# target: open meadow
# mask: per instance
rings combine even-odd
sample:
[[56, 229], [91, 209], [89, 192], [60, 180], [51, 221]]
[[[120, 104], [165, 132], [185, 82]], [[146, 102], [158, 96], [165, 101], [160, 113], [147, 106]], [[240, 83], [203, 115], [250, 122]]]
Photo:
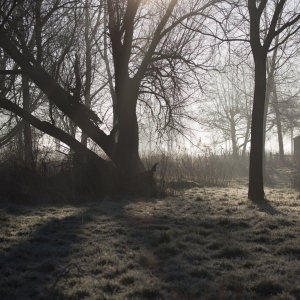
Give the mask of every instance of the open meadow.
[[129, 198], [123, 197], [106, 198], [84, 204], [38, 205], [31, 206], [2, 203], [0, 210], [1, 229], [0, 240], [0, 299], [168, 299], [300, 299], [300, 207], [299, 192], [290, 188], [287, 182], [271, 189], [266, 187], [268, 202], [263, 205], [256, 205], [247, 200], [247, 190], [246, 181], [232, 182], [226, 187], [204, 187], [197, 184], [188, 184], [186, 188], [172, 190], [166, 198], [156, 199], [144, 197]]

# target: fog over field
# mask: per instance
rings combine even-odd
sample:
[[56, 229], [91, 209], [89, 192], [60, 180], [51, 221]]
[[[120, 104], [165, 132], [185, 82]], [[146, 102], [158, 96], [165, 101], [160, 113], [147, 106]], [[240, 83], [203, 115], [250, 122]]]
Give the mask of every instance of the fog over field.
[[0, 223], [0, 300], [56, 299], [300, 299], [299, 266], [300, 255], [299, 220], [300, 178], [300, 67], [299, 62], [300, 4], [298, 0], [47, 0], [0, 0]]

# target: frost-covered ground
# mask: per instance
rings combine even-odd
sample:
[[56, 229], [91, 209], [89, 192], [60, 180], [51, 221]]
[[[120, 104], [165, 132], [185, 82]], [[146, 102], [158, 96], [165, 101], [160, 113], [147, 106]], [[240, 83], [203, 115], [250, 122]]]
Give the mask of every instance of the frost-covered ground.
[[84, 205], [44, 206], [29, 206], [1, 205], [0, 210], [1, 231], [0, 236], [0, 299], [164, 299], [300, 299], [300, 202], [297, 198], [300, 193], [290, 189], [266, 189], [269, 203], [262, 206], [255, 205], [247, 200], [247, 190], [245, 186], [237, 185], [229, 188], [191, 188], [164, 199], [108, 199]]

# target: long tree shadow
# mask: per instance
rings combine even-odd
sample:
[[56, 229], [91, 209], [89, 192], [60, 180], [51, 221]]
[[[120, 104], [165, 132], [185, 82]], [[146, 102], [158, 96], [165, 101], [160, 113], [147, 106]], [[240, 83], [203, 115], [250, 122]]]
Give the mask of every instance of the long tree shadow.
[[[6, 213], [2, 220], [6, 221], [6, 226], [2, 222], [2, 229], [7, 231], [1, 238], [2, 243], [0, 261], [0, 299], [36, 299], [47, 294], [51, 299], [51, 290], [49, 289], [54, 283], [56, 278], [62, 271], [62, 267], [70, 263], [69, 258], [74, 252], [79, 251], [81, 242], [85, 238], [81, 233], [82, 220], [86, 213], [84, 206], [79, 213], [71, 214], [63, 215], [64, 214], [52, 215], [48, 220], [44, 220], [43, 212], [39, 212], [45, 207], [38, 207], [29, 209], [25, 207], [12, 206], [8, 206], [3, 209]], [[47, 209], [58, 212], [64, 207], [58, 207], [58, 209], [52, 208]], [[16, 224], [9, 224], [11, 217], [16, 219]], [[33, 214], [38, 222], [32, 223]], [[22, 227], [27, 228], [22, 231]]]
[[264, 212], [271, 215], [277, 215], [282, 213], [276, 209], [266, 198], [264, 201], [253, 201], [252, 203], [256, 205], [258, 207], [259, 211]]

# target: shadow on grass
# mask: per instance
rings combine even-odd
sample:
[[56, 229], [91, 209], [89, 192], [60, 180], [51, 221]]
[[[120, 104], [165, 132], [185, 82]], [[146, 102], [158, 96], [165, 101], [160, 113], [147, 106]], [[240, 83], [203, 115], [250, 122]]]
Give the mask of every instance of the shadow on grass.
[[[92, 267], [92, 274], [104, 280], [103, 289], [109, 299], [200, 299], [204, 297], [208, 299], [217, 299], [219, 293], [223, 293], [221, 281], [225, 273], [234, 273], [238, 268], [252, 266], [252, 252], [242, 244], [244, 240], [241, 233], [251, 236], [251, 225], [241, 219], [227, 216], [217, 218], [212, 214], [205, 214], [207, 201], [197, 201], [188, 208], [184, 208], [184, 199], [173, 206], [171, 199], [163, 212], [159, 210], [161, 200], [142, 198], [123, 200], [105, 201], [101, 204], [77, 206], [78, 212], [59, 217], [59, 213], [68, 207], [53, 207], [53, 217], [43, 222], [43, 211], [39, 212], [40, 206], [34, 209], [17, 207], [6, 209], [7, 213], [16, 216], [35, 214], [41, 217], [41, 222], [31, 227], [32, 232], [25, 232], [12, 247], [3, 250], [0, 260], [0, 299], [36, 299], [42, 295], [51, 295], [51, 288], [62, 271], [61, 267], [75, 262], [71, 260], [77, 257], [80, 264], [87, 257], [90, 264], [95, 263]], [[68, 298], [65, 293], [63, 284], [58, 287], [60, 293], [58, 299], [83, 299], [89, 292], [88, 287], [75, 297]], [[234, 294], [242, 282], [243, 277], [236, 275], [223, 289], [230, 288]], [[274, 214], [280, 213], [267, 202], [262, 204], [257, 204], [259, 210]], [[86, 241], [99, 245], [100, 251], [94, 247], [91, 252], [84, 248]], [[83, 219], [91, 225], [82, 232]], [[203, 212], [197, 216], [197, 210]]]
[[[57, 277], [62, 272], [64, 267], [70, 263], [69, 258], [75, 252], [79, 252], [81, 248], [80, 244], [84, 238], [80, 233], [83, 218], [86, 214], [85, 208], [78, 214], [70, 215], [70, 211], [65, 214], [59, 214], [61, 207], [57, 207], [58, 216], [55, 215], [55, 208], [47, 207], [22, 207], [14, 205], [2, 208], [2, 212], [6, 212], [5, 216], [1, 215], [3, 220], [7, 221], [7, 227], [3, 226], [3, 230], [7, 228], [6, 237], [4, 232], [1, 239], [0, 274], [0, 299], [52, 299], [52, 287]], [[50, 211], [53, 214], [45, 221], [43, 214]]]
[[277, 215], [282, 213], [272, 206], [272, 204], [266, 198], [264, 201], [252, 201], [253, 204], [255, 204], [260, 212], [264, 212], [271, 215]]
[[[22, 232], [21, 224], [10, 224], [10, 228], [18, 237], [9, 243], [9, 247], [4, 247], [0, 260], [0, 299], [54, 299], [81, 299], [88, 295], [88, 289], [72, 293], [70, 285], [72, 281], [70, 274], [62, 277], [53, 294], [51, 289], [65, 267], [72, 263], [83, 264], [86, 257], [90, 262], [90, 252], [84, 248], [87, 240], [96, 243], [102, 239], [101, 243], [109, 245], [100, 245], [99, 257], [94, 266], [90, 265], [92, 274], [105, 280], [102, 289], [109, 299], [117, 298], [124, 299], [170, 299], [187, 299], [203, 293], [208, 293], [213, 285], [206, 283], [207, 279], [212, 279], [210, 274], [202, 268], [189, 269], [188, 263], [198, 266], [210, 257], [198, 250], [203, 246], [198, 244], [197, 249], [186, 251], [177, 240], [174, 234], [174, 228], [178, 229], [182, 236], [187, 228], [198, 228], [194, 235], [188, 237], [184, 240], [190, 245], [206, 238], [211, 234], [210, 229], [216, 225], [199, 221], [190, 221], [185, 218], [176, 218], [171, 215], [166, 215], [159, 213], [147, 213], [148, 204], [155, 204], [158, 200], [144, 198], [135, 200], [106, 203], [98, 210], [91, 206], [76, 206], [81, 212], [70, 214], [71, 206], [47, 207], [5, 207], [6, 214], [13, 216], [15, 221], [30, 222], [31, 217], [35, 216], [35, 221], [29, 229]], [[130, 263], [127, 262], [127, 251], [136, 253], [133, 262], [135, 272], [131, 273]], [[87, 220], [87, 224], [91, 224], [91, 236], [87, 235], [87, 231], [81, 232], [83, 220]], [[225, 255], [234, 256], [242, 254], [229, 249]], [[50, 211], [52, 215], [43, 220], [43, 214]], [[128, 209], [128, 205], [135, 205], [134, 210]], [[69, 215], [63, 215], [63, 211], [69, 210]], [[98, 241], [95, 237], [96, 232], [101, 237]], [[104, 257], [103, 252], [109, 252], [109, 256]], [[121, 291], [128, 287], [124, 295]], [[213, 288], [218, 291], [218, 284]], [[122, 261], [120, 254], [125, 256]], [[118, 266], [124, 263], [124, 267]], [[76, 267], [73, 272], [77, 272]]]

